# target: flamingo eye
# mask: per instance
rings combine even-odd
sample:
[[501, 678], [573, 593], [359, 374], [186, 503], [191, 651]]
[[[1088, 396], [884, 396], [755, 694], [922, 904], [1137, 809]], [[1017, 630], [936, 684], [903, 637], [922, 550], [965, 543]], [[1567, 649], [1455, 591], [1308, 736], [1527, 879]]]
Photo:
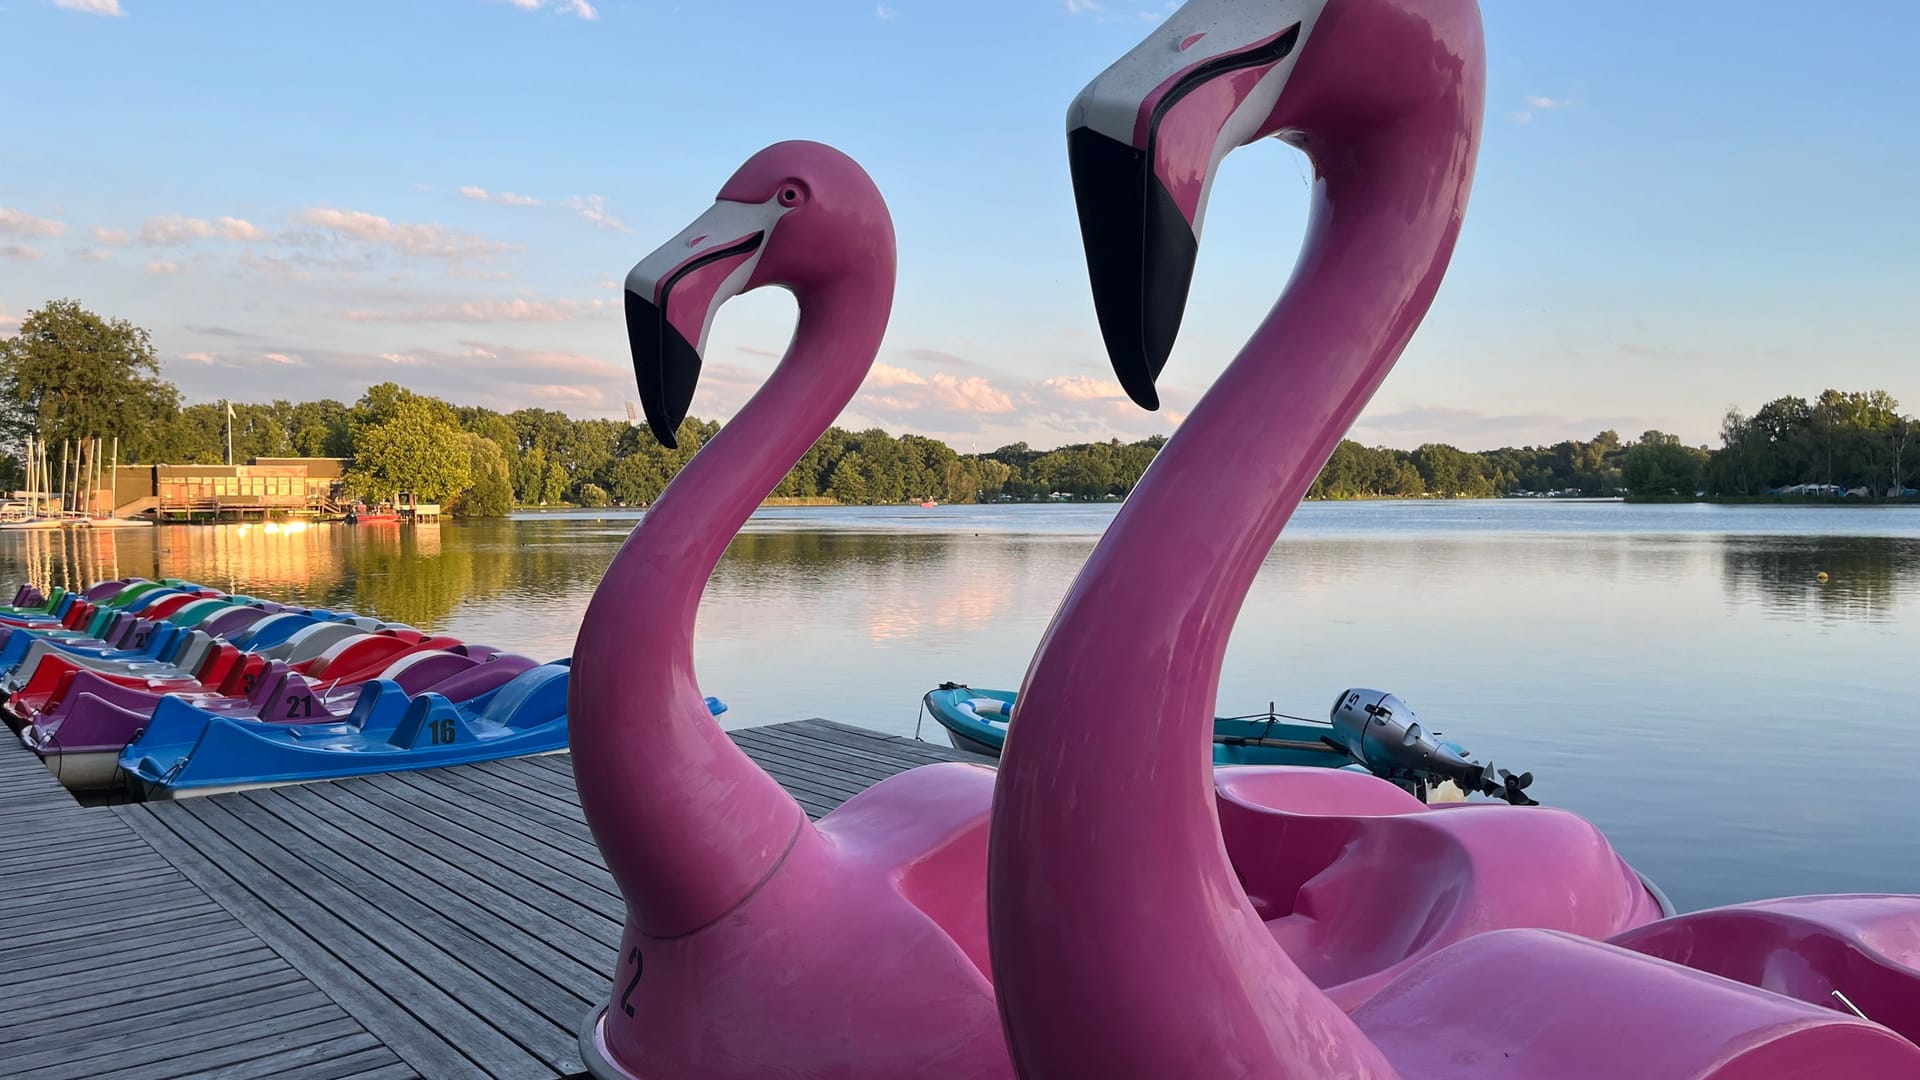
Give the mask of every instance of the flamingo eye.
[[777, 196], [778, 201], [782, 206], [791, 207], [799, 205], [804, 199], [804, 194], [801, 188], [794, 184], [789, 183], [781, 187]]

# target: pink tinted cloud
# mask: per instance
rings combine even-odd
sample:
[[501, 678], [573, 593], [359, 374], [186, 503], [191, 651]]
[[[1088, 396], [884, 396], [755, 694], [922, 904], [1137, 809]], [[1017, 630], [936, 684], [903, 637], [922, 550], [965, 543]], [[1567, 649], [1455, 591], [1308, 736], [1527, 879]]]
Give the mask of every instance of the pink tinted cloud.
[[930, 378], [935, 399], [943, 407], [953, 411], [987, 414], [1011, 413], [1014, 408], [1011, 398], [1005, 393], [995, 388], [984, 377], [974, 376], [960, 378], [944, 373], [937, 373]]
[[581, 301], [565, 300], [542, 301], [515, 298], [457, 302], [402, 309], [355, 309], [345, 313], [346, 320], [356, 322], [448, 323], [541, 322], [566, 322], [586, 315], [602, 313], [612, 309], [606, 300]]
[[326, 231], [340, 238], [385, 248], [414, 257], [454, 260], [483, 260], [519, 250], [516, 246], [439, 225], [397, 222], [370, 212], [319, 206], [298, 211], [293, 218], [295, 223]]
[[66, 226], [61, 222], [35, 216], [22, 211], [0, 207], [0, 233], [27, 236], [56, 237], [64, 234]]

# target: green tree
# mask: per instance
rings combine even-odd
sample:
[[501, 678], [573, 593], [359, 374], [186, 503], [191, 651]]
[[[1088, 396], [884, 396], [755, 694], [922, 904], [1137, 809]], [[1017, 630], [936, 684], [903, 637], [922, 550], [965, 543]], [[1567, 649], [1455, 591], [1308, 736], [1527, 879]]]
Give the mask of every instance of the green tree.
[[560, 504], [566, 501], [569, 485], [569, 479], [565, 469], [559, 462], [549, 462], [543, 484], [541, 500], [542, 504]]
[[346, 477], [346, 488], [356, 495], [380, 499], [390, 498], [403, 489], [426, 501], [443, 501], [471, 487], [472, 453], [463, 432], [447, 418], [450, 411], [444, 404], [408, 393], [385, 409], [386, 420], [356, 429], [354, 462]]
[[295, 454], [308, 457], [349, 457], [352, 453], [348, 408], [340, 402], [331, 400], [294, 404], [285, 415], [284, 423]]
[[509, 468], [505, 454], [491, 439], [469, 432], [464, 437], [470, 461], [470, 485], [449, 507], [453, 513], [467, 517], [502, 517], [512, 510], [513, 493]]
[[1623, 466], [1623, 478], [1630, 493], [1639, 496], [1676, 496], [1690, 497], [1695, 493], [1705, 457], [1703, 452], [1684, 446], [1678, 437], [1650, 429], [1627, 452]]
[[840, 503], [855, 505], [867, 503], [869, 498], [867, 482], [860, 453], [851, 450], [834, 466], [826, 488], [826, 494]]
[[159, 377], [158, 361], [148, 331], [121, 319], [106, 320], [71, 300], [52, 300], [25, 316], [15, 336], [0, 341], [0, 423], [9, 446], [32, 434], [53, 444], [99, 436], [120, 438], [122, 461], [150, 461], [156, 424], [164, 423], [178, 410], [178, 391]]

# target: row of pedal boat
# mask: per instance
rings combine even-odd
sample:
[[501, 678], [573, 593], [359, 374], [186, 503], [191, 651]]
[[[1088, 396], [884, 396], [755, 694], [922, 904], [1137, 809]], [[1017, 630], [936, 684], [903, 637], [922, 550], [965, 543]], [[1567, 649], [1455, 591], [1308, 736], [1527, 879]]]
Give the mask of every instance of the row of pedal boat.
[[[151, 800], [554, 752], [567, 748], [568, 658], [549, 663], [350, 612], [296, 606], [222, 592], [184, 581], [127, 579], [99, 583], [80, 593], [24, 587], [0, 613], [0, 714], [66, 787], [78, 791], [120, 791]], [[710, 712], [724, 712], [724, 703], [708, 698]]]
[[[161, 798], [559, 751], [567, 746], [567, 658], [547, 663], [356, 614], [231, 595], [181, 580], [102, 582], [79, 594], [23, 588], [0, 614], [0, 714], [63, 783], [76, 791], [127, 791], [141, 798]], [[1443, 802], [1481, 794], [1524, 805], [1532, 774], [1513, 775], [1477, 760], [1461, 745], [1426, 732], [1400, 699], [1378, 691], [1350, 689], [1337, 698], [1328, 722], [1274, 714], [1217, 719], [1213, 755], [1218, 765], [1297, 765], [1366, 772], [1392, 782], [1424, 801]], [[958, 750], [999, 757], [1016, 693], [943, 682], [922, 703]], [[718, 699], [707, 698], [709, 712], [725, 711]]]

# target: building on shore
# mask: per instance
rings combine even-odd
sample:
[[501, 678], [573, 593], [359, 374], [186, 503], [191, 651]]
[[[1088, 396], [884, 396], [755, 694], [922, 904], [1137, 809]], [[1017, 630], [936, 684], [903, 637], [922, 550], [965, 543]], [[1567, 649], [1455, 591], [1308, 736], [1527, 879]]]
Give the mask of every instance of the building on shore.
[[116, 470], [113, 486], [114, 514], [120, 517], [150, 516], [159, 521], [242, 519], [273, 516], [332, 516], [341, 512], [341, 485], [348, 458], [256, 458], [244, 465], [122, 465]]

